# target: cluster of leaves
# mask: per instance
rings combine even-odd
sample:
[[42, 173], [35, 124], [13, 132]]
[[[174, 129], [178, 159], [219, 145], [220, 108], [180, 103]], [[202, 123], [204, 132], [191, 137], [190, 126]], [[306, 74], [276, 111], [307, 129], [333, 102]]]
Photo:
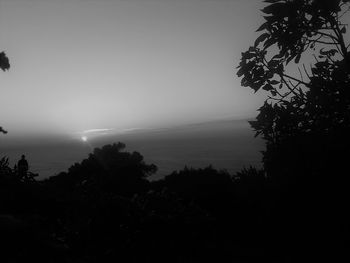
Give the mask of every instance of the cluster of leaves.
[[[237, 75], [242, 78], [241, 82], [242, 86], [251, 88], [256, 92], [261, 89], [268, 92], [268, 98], [260, 109], [256, 121], [251, 122], [252, 127], [270, 143], [275, 143], [289, 136], [317, 130], [327, 131], [332, 127], [349, 124], [349, 108], [350, 104], [348, 87], [349, 83], [349, 45], [345, 44], [346, 25], [341, 22], [341, 18], [350, 10], [350, 0], [266, 0], [267, 5], [263, 10], [265, 22], [256, 30], [264, 32], [256, 40], [253, 46], [242, 54]], [[315, 64], [297, 66], [303, 56], [308, 61], [315, 60]], [[293, 63], [295, 70], [290, 70]], [[298, 74], [289, 74], [294, 71]]]
[[1, 52], [0, 55], [0, 68], [4, 71], [9, 69], [10, 67], [9, 60], [5, 53], [6, 52]]

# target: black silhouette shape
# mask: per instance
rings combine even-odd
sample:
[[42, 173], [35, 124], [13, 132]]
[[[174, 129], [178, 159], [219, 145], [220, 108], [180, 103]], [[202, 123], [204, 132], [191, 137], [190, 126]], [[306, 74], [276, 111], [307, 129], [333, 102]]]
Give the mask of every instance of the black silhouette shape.
[[136, 193], [144, 191], [148, 189], [148, 182], [146, 178], [156, 172], [157, 168], [154, 164], [147, 164], [145, 163], [141, 154], [137, 152], [130, 153], [122, 150], [125, 150], [125, 144], [119, 142], [118, 144], [106, 145], [101, 148], [96, 148], [89, 156], [80, 163], [76, 163], [68, 169], [68, 173], [62, 173], [51, 178], [51, 180], [60, 184], [67, 189], [84, 189], [87, 193], [91, 194], [97, 191], [101, 193], [107, 192], [116, 193], [123, 196], [131, 196]]
[[[341, 18], [349, 11], [349, 1], [342, 0], [336, 1], [295, 1], [280, 0], [274, 1], [263, 9], [266, 21], [257, 31], [265, 31], [247, 51], [243, 53], [239, 67], [238, 76], [242, 77], [242, 86], [249, 86], [255, 91], [262, 89], [269, 93], [268, 98], [260, 109], [256, 121], [252, 121], [251, 125], [259, 135], [263, 136], [267, 143], [267, 149], [264, 155], [264, 163], [266, 171], [269, 176], [280, 176], [277, 174], [300, 174], [300, 169], [306, 173], [315, 175], [330, 169], [335, 163], [328, 160], [343, 160], [350, 145], [349, 136], [345, 135], [350, 131], [350, 119], [349, 115], [350, 95], [348, 91], [350, 71], [350, 60], [349, 43], [346, 43], [346, 26], [341, 22]], [[295, 76], [287, 73], [287, 65], [293, 62], [298, 65], [305, 52], [314, 55], [314, 63], [310, 68], [304, 64], [298, 68], [300, 72]], [[302, 147], [300, 141], [307, 142], [308, 147]], [[323, 145], [324, 151], [319, 151], [319, 145]], [[321, 165], [319, 160], [326, 160]]]
[[[349, 91], [350, 75], [350, 46], [346, 37], [347, 27], [341, 20], [349, 14], [350, 1], [346, 0], [329, 1], [325, 0], [267, 0], [268, 5], [263, 9], [265, 22], [256, 30], [264, 32], [247, 51], [243, 53], [237, 74], [241, 79], [242, 86], [252, 88], [255, 92], [263, 88], [268, 94], [268, 98], [260, 109], [256, 120], [250, 123], [254, 130], [266, 140], [266, 150], [263, 154], [263, 164], [275, 197], [269, 196], [270, 214], [279, 216], [280, 221], [270, 225], [274, 229], [288, 225], [283, 238], [275, 229], [276, 238], [287, 240], [287, 245], [282, 250], [284, 254], [293, 251], [293, 262], [303, 254], [313, 255], [312, 261], [326, 256], [339, 255], [345, 252], [345, 238], [334, 238], [341, 229], [348, 229], [348, 217], [344, 216], [343, 207], [348, 206], [350, 179], [344, 172], [348, 169], [347, 165], [350, 154], [350, 95]], [[293, 63], [296, 70], [289, 70]], [[333, 244], [328, 240], [336, 240]], [[304, 58], [306, 63], [301, 64]]]
[[28, 162], [25, 158], [25, 155], [22, 155], [20, 160], [17, 163], [18, 174], [20, 179], [22, 180], [26, 180], [28, 176], [27, 177], [29, 168]]
[[10, 67], [9, 60], [5, 53], [6, 52], [1, 52], [0, 55], [0, 68], [4, 71], [9, 69]]
[[2, 128], [4, 127], [0, 127], [0, 132], [4, 134], [5, 134], [9, 133], [7, 131]]

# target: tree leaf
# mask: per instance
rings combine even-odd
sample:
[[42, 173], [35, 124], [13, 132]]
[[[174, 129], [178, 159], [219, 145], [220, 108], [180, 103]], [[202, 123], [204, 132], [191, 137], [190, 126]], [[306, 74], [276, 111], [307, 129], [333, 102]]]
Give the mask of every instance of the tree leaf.
[[261, 88], [267, 91], [273, 90], [274, 89], [272, 85], [271, 84], [267, 84], [265, 85]]
[[277, 96], [277, 92], [274, 90], [270, 90], [271, 95], [273, 96]]
[[261, 31], [265, 29], [267, 29], [268, 23], [266, 22], [262, 24], [256, 31], [257, 32]]
[[242, 67], [238, 70], [237, 75], [239, 77], [241, 77], [244, 73], [244, 68]]
[[275, 44], [276, 40], [272, 38], [268, 39], [266, 42], [265, 40], [264, 46], [265, 51], [266, 49], [274, 44]]
[[327, 51], [324, 51], [324, 48], [321, 48], [320, 50], [320, 54], [326, 56], [327, 55]]
[[299, 53], [296, 57], [294, 61], [297, 65], [298, 64], [301, 58], [301, 53]]
[[263, 33], [265, 34], [260, 35], [256, 40], [254, 44], [254, 47], [256, 47], [262, 42], [266, 40], [269, 36], [269, 34], [267, 33]]
[[285, 3], [281, 3], [275, 2], [277, 3], [274, 3], [262, 9], [262, 12], [266, 14], [277, 14], [279, 12], [285, 11], [285, 10], [287, 6]]

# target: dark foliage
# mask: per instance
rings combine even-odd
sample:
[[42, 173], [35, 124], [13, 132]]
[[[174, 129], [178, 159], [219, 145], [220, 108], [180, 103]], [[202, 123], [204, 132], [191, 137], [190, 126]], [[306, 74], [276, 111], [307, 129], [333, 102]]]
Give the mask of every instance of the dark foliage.
[[132, 196], [136, 193], [148, 190], [148, 182], [146, 178], [156, 172], [157, 168], [154, 164], [148, 165], [143, 161], [143, 156], [137, 152], [130, 153], [124, 152], [125, 144], [121, 143], [103, 146], [101, 149], [97, 148], [94, 151], [88, 158], [83, 160], [81, 163], [77, 163], [70, 167], [67, 173], [62, 173], [49, 179], [56, 185], [60, 185], [65, 191], [70, 191], [74, 192], [78, 191], [83, 192], [88, 195], [97, 195], [101, 193], [111, 193], [126, 196]]
[[0, 240], [1, 262], [25, 262], [29, 261], [46, 262], [51, 259], [51, 262], [60, 262], [60, 256], [62, 251], [64, 251], [64, 245], [52, 236], [53, 234], [52, 230], [55, 224], [55, 218], [57, 211], [57, 204], [53, 196], [49, 193], [47, 188], [34, 180], [21, 180], [16, 171], [9, 166], [8, 158], [2, 158], [0, 162]]
[[[347, 160], [350, 155], [350, 58], [349, 45], [346, 41], [347, 25], [342, 22], [342, 18], [348, 15], [350, 2], [343, 0], [330, 1], [322, 0], [267, 0], [267, 5], [263, 10], [265, 23], [257, 29], [264, 33], [258, 37], [253, 46], [243, 53], [237, 75], [242, 78], [242, 86], [253, 88], [255, 92], [262, 89], [267, 92], [268, 96], [255, 121], [250, 122], [254, 130], [266, 140], [266, 150], [263, 156], [264, 168], [274, 196], [268, 195], [269, 204], [273, 209], [269, 211], [281, 218], [271, 226], [275, 229], [277, 227], [285, 228], [284, 224], [289, 224], [287, 230], [282, 237], [275, 233], [280, 239], [290, 238], [283, 249], [285, 253], [291, 248], [296, 261], [304, 253], [315, 258], [345, 256], [346, 237], [340, 235], [341, 229], [349, 235], [349, 217], [345, 216], [344, 208], [349, 205], [348, 189], [350, 185], [350, 181], [347, 175]], [[287, 72], [298, 72], [294, 76]], [[293, 243], [298, 242], [297, 247]]]
[[[185, 169], [171, 174], [160, 181], [148, 182], [145, 178], [155, 167], [144, 163], [141, 154], [123, 152], [125, 145], [119, 143], [97, 149], [86, 160], [72, 166], [67, 173], [63, 173], [41, 182], [21, 180], [13, 169], [8, 166], [8, 160], [3, 158], [1, 162], [0, 191], [0, 224], [4, 234], [1, 239], [7, 252], [2, 254], [5, 262], [21, 262], [32, 260], [39, 262], [141, 262], [207, 262], [233, 260], [245, 261], [255, 256], [245, 256], [246, 252], [254, 254], [258, 244], [249, 240], [256, 235], [262, 237], [256, 231], [254, 215], [261, 215], [263, 195], [264, 176], [253, 168], [246, 170], [234, 177], [223, 171], [218, 171], [210, 167], [202, 169]], [[251, 190], [251, 195], [244, 194], [246, 188]], [[126, 176], [134, 177], [132, 185]], [[111, 174], [118, 178], [111, 182]]]
[[[349, 91], [350, 79], [350, 54], [345, 39], [347, 25], [341, 23], [341, 18], [349, 13], [349, 1], [297, 0], [291, 0], [265, 1], [271, 3], [262, 10], [266, 15], [264, 24], [257, 31], [265, 31], [256, 41], [253, 47], [243, 53], [237, 76], [242, 76], [242, 85], [251, 87], [255, 92], [262, 88], [270, 93], [256, 120], [250, 123], [258, 135], [262, 135], [267, 143], [267, 149], [264, 155], [264, 163], [268, 176], [279, 176], [279, 174], [299, 175], [306, 174], [314, 176], [328, 175], [330, 169], [337, 167], [349, 153], [350, 141], [347, 135], [350, 130], [350, 95]], [[301, 67], [294, 65], [299, 72], [299, 76], [294, 76], [287, 74], [287, 68], [293, 61], [298, 64], [302, 56], [309, 57], [313, 56], [315, 63], [308, 68], [304, 63]]]
[[175, 192], [182, 199], [189, 203], [193, 202], [199, 205], [208, 212], [219, 213], [227, 213], [226, 208], [229, 207], [229, 203], [233, 201], [233, 181], [230, 175], [224, 171], [220, 172], [210, 167], [202, 169], [190, 169], [186, 167], [184, 169], [178, 172], [174, 172], [156, 183], [157, 187], [164, 188], [171, 192]]
[[9, 69], [10, 67], [9, 60], [5, 53], [6, 52], [0, 52], [0, 68], [4, 71]]
[[[322, 217], [327, 218], [321, 212], [320, 207], [328, 208], [327, 195], [321, 199], [307, 197], [307, 192], [298, 187], [292, 185], [288, 188], [282, 188], [272, 180], [266, 177], [265, 172], [251, 167], [240, 172], [233, 176], [224, 171], [218, 171], [210, 167], [199, 169], [186, 168], [173, 173], [158, 181], [149, 182], [145, 180], [146, 173], [135, 173], [135, 167], [129, 165], [133, 154], [122, 152], [123, 144], [115, 144], [98, 149], [80, 164], [76, 164], [69, 171], [41, 182], [20, 180], [5, 158], [1, 160], [0, 193], [0, 227], [2, 231], [1, 241], [7, 252], [2, 254], [4, 262], [21, 262], [32, 260], [39, 262], [190, 262], [246, 262], [267, 261], [271, 262], [298, 261], [305, 259], [304, 252], [308, 252], [309, 257], [319, 249], [337, 244], [334, 240], [326, 240], [322, 235], [330, 237], [329, 228]], [[121, 171], [113, 166], [122, 167], [123, 175], [139, 178], [135, 186], [127, 180], [118, 179], [114, 189], [103, 185], [111, 180], [106, 174], [106, 170]], [[99, 157], [103, 166], [95, 163], [95, 152]], [[150, 167], [137, 158], [139, 167]], [[342, 228], [336, 228], [330, 232], [339, 232]], [[88, 177], [83, 176], [82, 165]], [[337, 212], [336, 205], [331, 202], [335, 212]], [[112, 165], [115, 159], [120, 163]], [[323, 232], [317, 232], [322, 226]], [[113, 176], [119, 177], [117, 171]], [[121, 163], [122, 158], [126, 164]]]

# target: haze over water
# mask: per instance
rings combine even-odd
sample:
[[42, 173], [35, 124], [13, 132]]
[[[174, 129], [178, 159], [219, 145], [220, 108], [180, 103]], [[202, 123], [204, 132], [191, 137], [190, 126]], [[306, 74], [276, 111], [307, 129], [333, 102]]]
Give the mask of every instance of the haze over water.
[[235, 173], [244, 167], [253, 166], [260, 167], [261, 155], [260, 151], [265, 147], [260, 138], [254, 138], [254, 133], [246, 120], [233, 121], [227, 120], [175, 127], [167, 129], [147, 130], [136, 131], [119, 134], [110, 133], [87, 138], [86, 142], [82, 141], [80, 137], [62, 139], [54, 138], [42, 142], [33, 140], [31, 144], [7, 144], [0, 147], [0, 154], [9, 156], [12, 165], [19, 159], [21, 154], [25, 154], [30, 164], [31, 170], [39, 174], [41, 179], [66, 170], [75, 162], [79, 162], [86, 158], [93, 148], [120, 141], [126, 144], [126, 151], [138, 151], [144, 156], [147, 163], [155, 163], [158, 167], [158, 173], [152, 178], [159, 178], [185, 166], [199, 168], [211, 165], [219, 169], [225, 169], [231, 173]]

